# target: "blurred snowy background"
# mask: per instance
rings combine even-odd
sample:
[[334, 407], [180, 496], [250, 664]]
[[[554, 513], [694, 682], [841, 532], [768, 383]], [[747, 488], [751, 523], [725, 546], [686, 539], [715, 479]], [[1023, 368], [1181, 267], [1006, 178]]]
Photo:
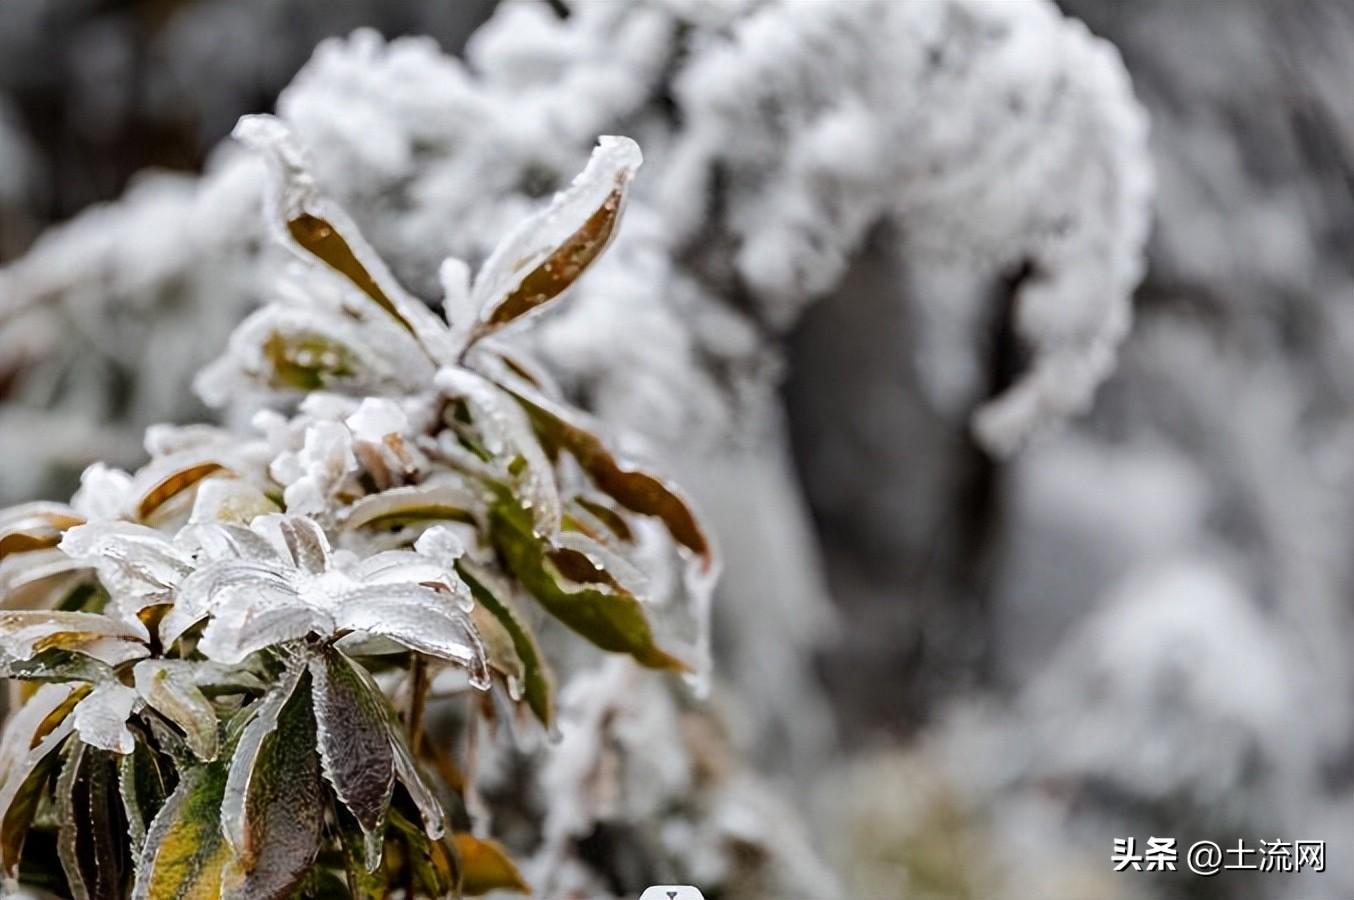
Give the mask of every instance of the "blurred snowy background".
[[[306, 142], [319, 177], [411, 287], [432, 299], [446, 254], [479, 262], [505, 228], [567, 181], [601, 133], [635, 137], [647, 157], [616, 248], [531, 342], [570, 393], [619, 430], [653, 446], [711, 514], [728, 560], [716, 611], [720, 717], [755, 784], [734, 781], [710, 813], [718, 828], [665, 836], [717, 896], [905, 898], [1348, 898], [1354, 894], [1354, 78], [1354, 6], [1342, 0], [1231, 3], [999, 2], [995, 0], [562, 3], [400, 0], [3, 0], [0, 24], [0, 503], [65, 495], [93, 459], [136, 465], [146, 424], [204, 417], [187, 384], [264, 292], [275, 252], [262, 237], [259, 162], [222, 139], [240, 114], [275, 109]], [[1328, 871], [1306, 875], [1113, 873], [1113, 837], [1218, 841], [1325, 838]], [[633, 789], [572, 837], [598, 869], [623, 870], [627, 831], [661, 827], [661, 808]], [[620, 753], [643, 757], [651, 707], [632, 701]], [[740, 849], [741, 869], [776, 869], [740, 882], [709, 844]]]

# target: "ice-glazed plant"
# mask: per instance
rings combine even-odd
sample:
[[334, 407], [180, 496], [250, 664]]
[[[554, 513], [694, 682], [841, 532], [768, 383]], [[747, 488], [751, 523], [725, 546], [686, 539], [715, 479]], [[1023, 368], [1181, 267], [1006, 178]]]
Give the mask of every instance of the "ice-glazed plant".
[[489, 727], [553, 730], [553, 678], [532, 624], [554, 619], [601, 649], [701, 680], [708, 669], [707, 600], [717, 565], [713, 547], [687, 500], [657, 477], [629, 464], [497, 333], [556, 301], [605, 248], [618, 222], [640, 152], [628, 138], [603, 138], [583, 174], [546, 209], [505, 238], [471, 282], [466, 264], [450, 259], [442, 267], [447, 323], [400, 287], [345, 214], [322, 197], [284, 126], [269, 117], [249, 117], [235, 135], [270, 158], [276, 178], [267, 212], [298, 259], [271, 301], [239, 326], [224, 357], [202, 373], [196, 388], [210, 402], [257, 409], [247, 430], [159, 426], [146, 435], [151, 461], [135, 475], [93, 466], [70, 505], [35, 502], [0, 514], [0, 670], [12, 683], [12, 710], [0, 749], [0, 853], [8, 882], [77, 898], [441, 897], [526, 888], [503, 848], [476, 832], [456, 755], [429, 735], [422, 722], [429, 696], [466, 695], [470, 718]]

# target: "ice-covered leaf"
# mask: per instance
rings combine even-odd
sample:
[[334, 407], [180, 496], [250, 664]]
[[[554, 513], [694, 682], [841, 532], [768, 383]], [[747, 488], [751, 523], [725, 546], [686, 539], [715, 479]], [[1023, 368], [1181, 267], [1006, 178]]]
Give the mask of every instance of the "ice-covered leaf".
[[226, 763], [217, 761], [187, 769], [182, 773], [180, 782], [150, 825], [137, 867], [137, 875], [132, 900], [220, 900], [222, 872], [233, 854], [220, 829], [220, 813], [227, 776]]
[[131, 753], [118, 757], [119, 793], [127, 823], [132, 852], [139, 859], [144, 843], [147, 830], [155, 814], [163, 805], [170, 792], [168, 776], [163, 767], [168, 761], [162, 762], [155, 751], [139, 742]]
[[479, 838], [469, 833], [459, 832], [453, 836], [460, 860], [462, 872], [461, 892], [469, 896], [477, 896], [496, 891], [530, 894], [532, 889], [502, 846], [496, 841], [486, 838]]
[[626, 137], [602, 136], [586, 168], [565, 191], [558, 194], [546, 209], [523, 221], [498, 244], [477, 275], [472, 293], [472, 302], [480, 312], [480, 334], [486, 334], [536, 310], [563, 294], [604, 250], [615, 232], [624, 204], [626, 189], [643, 159], [637, 145]]
[[494, 459], [507, 461], [506, 476], [510, 478], [521, 503], [531, 511], [536, 533], [553, 535], [558, 531], [562, 512], [553, 467], [522, 408], [509, 393], [479, 374], [460, 367], [443, 367], [436, 376], [436, 385], [451, 398], [462, 400], [468, 405], [485, 448]]
[[491, 534], [494, 545], [510, 570], [543, 606], [560, 621], [605, 650], [628, 653], [646, 667], [688, 671], [690, 666], [657, 646], [649, 621], [640, 602], [624, 590], [606, 585], [589, 585], [568, 582], [550, 561], [551, 546], [532, 534], [529, 514], [509, 498], [503, 498], [493, 506], [491, 514]]
[[570, 411], [519, 382], [506, 386], [522, 405], [545, 446], [553, 453], [568, 451], [586, 472], [596, 487], [628, 510], [661, 519], [675, 540], [697, 555], [706, 571], [711, 573], [716, 567], [715, 548], [707, 530], [701, 523], [692, 505], [678, 490], [655, 475], [627, 463], [597, 434], [580, 413]]
[[213, 477], [205, 480], [199, 486], [189, 520], [193, 524], [208, 522], [246, 526], [257, 516], [278, 512], [278, 506], [254, 485], [237, 478]]
[[77, 526], [66, 531], [59, 547], [72, 558], [96, 569], [101, 581], [118, 607], [129, 620], [147, 606], [173, 602], [175, 588], [192, 570], [192, 562], [161, 533], [145, 526], [122, 522], [102, 522]]
[[[49, 651], [65, 651], [82, 653], [104, 661], [120, 662], [146, 654], [140, 643], [147, 637], [145, 630], [136, 621], [124, 621], [97, 613], [57, 611], [8, 610], [0, 612], [0, 675], [17, 678], [24, 668], [21, 664]], [[118, 651], [119, 644], [127, 648], [122, 652]]]
[[95, 686], [93, 690], [77, 704], [71, 715], [74, 727], [81, 740], [92, 746], [118, 754], [131, 753], [136, 741], [127, 726], [127, 721], [138, 701], [138, 692], [115, 681], [108, 681]]
[[261, 701], [261, 708], [242, 732], [234, 752], [223, 797], [221, 816], [223, 833], [236, 853], [223, 874], [222, 897], [244, 899], [286, 897], [310, 866], [320, 848], [324, 815], [324, 798], [320, 780], [320, 764], [316, 749], [316, 726], [311, 704], [310, 677], [304, 669], [292, 674]]
[[164, 505], [184, 492], [194, 487], [206, 477], [227, 470], [223, 463], [200, 450], [192, 449], [155, 460], [135, 475], [131, 488], [131, 495], [134, 499], [133, 513], [136, 519], [146, 521]]
[[218, 730], [216, 714], [211, 704], [195, 682], [194, 673], [198, 663], [168, 660], [144, 660], [136, 665], [133, 670], [135, 688], [145, 703], [181, 729], [190, 748], [199, 759], [209, 761], [215, 758], [218, 745]]
[[322, 263], [344, 277], [388, 317], [419, 340], [425, 352], [441, 360], [449, 360], [446, 328], [426, 306], [408, 294], [399, 284], [344, 211], [320, 193], [308, 169], [304, 153], [286, 125], [272, 116], [254, 115], [242, 117], [231, 135], [264, 155], [270, 163], [273, 182], [268, 209], [285, 241], [304, 258]]
[[455, 896], [460, 879], [459, 861], [454, 844], [450, 843], [449, 838], [431, 839], [395, 809], [390, 814], [392, 839], [400, 845], [402, 861], [409, 871], [404, 876], [407, 880], [411, 880], [420, 894], [432, 897], [446, 897]]
[[473, 683], [486, 690], [489, 683], [485, 651], [468, 615], [462, 610], [450, 593], [416, 584], [374, 584], [362, 587], [343, 602], [334, 616], [338, 627], [387, 637], [415, 651], [465, 666]]
[[322, 768], [337, 797], [359, 822], [367, 841], [366, 866], [370, 871], [379, 863], [383, 830], [394, 784], [394, 754], [387, 732], [386, 701], [367, 673], [339, 652], [329, 649], [316, 656], [309, 665], [313, 681], [314, 707]]
[[[458, 571], [469, 586], [477, 603], [477, 609], [482, 609], [494, 617], [511, 638], [515, 654], [522, 669], [521, 682], [518, 692], [548, 731], [554, 725], [554, 684], [552, 675], [529, 624], [520, 614], [509, 597], [506, 587], [497, 584], [490, 574], [468, 560], [463, 560], [457, 564]], [[516, 693], [510, 682], [509, 689], [510, 694]]]
[[0, 746], [0, 859], [7, 875], [16, 871], [24, 841], [41, 797], [50, 781], [57, 759], [57, 751], [75, 729], [70, 712], [87, 693], [88, 688], [61, 684], [45, 684], [8, 720]]
[[82, 582], [88, 580], [87, 565], [71, 558], [56, 547], [13, 554], [0, 561], [0, 604], [10, 609], [37, 609], [50, 608]]
[[0, 512], [0, 560], [13, 553], [18, 553], [57, 546], [65, 529], [84, 523], [84, 518], [66, 505], [46, 502], [33, 502], [19, 505]]
[[459, 483], [441, 481], [406, 487], [398, 487], [364, 497], [349, 507], [343, 520], [343, 530], [349, 532], [364, 528], [376, 531], [392, 530], [419, 523], [441, 521], [457, 521], [475, 524], [475, 511], [484, 506], [475, 493]]
[[74, 900], [123, 900], [131, 873], [128, 843], [129, 834], [123, 806], [118, 797], [118, 757], [75, 740], [67, 746], [64, 763], [56, 788], [56, 808], [59, 821], [58, 852]]
[[214, 406], [226, 405], [241, 388], [264, 388], [278, 392], [301, 393], [323, 390], [353, 394], [388, 393], [414, 389], [429, 380], [434, 369], [413, 339], [399, 329], [358, 322], [340, 313], [324, 309], [301, 309], [272, 305], [252, 313], [232, 334], [226, 353], [201, 372], [194, 386], [206, 402]]
[[[184, 580], [174, 607], [161, 620], [159, 630], [162, 643], [168, 647], [197, 621], [215, 610], [251, 610], [255, 608], [276, 612], [298, 606], [299, 600], [295, 587], [288, 579], [280, 561], [272, 562], [250, 559], [225, 559], [201, 568]], [[202, 533], [209, 541], [228, 534], [218, 529], [203, 529]], [[244, 627], [250, 624], [247, 618], [240, 625]]]
[[297, 603], [276, 607], [234, 605], [216, 612], [203, 632], [197, 650], [215, 662], [230, 665], [242, 662], [252, 654], [271, 646], [301, 639], [312, 633], [323, 635], [333, 633], [334, 621], [331, 616], [310, 606]]

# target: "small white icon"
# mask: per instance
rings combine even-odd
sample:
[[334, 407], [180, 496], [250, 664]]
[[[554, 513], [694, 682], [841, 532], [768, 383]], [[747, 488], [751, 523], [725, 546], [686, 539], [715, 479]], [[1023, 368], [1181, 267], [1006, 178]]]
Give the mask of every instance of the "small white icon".
[[646, 889], [638, 900], [704, 900], [701, 891], [695, 887], [682, 885], [656, 885]]

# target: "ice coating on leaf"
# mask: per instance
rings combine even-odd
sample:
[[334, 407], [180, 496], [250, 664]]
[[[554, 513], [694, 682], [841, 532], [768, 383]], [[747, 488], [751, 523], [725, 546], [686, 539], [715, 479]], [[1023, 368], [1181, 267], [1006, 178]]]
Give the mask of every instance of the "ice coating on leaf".
[[227, 468], [212, 449], [192, 448], [155, 459], [134, 475], [131, 490], [131, 517], [143, 521], [150, 520], [154, 513], [181, 493], [192, 488], [203, 479]]
[[189, 519], [190, 524], [208, 522], [227, 523], [246, 526], [257, 516], [277, 512], [278, 508], [264, 493], [252, 484], [237, 478], [208, 478], [199, 485]]
[[235, 853], [223, 876], [223, 898], [273, 896], [290, 888], [312, 862], [321, 842], [324, 811], [308, 677], [304, 668], [287, 673], [282, 682], [260, 702], [261, 707], [242, 732], [229, 769], [221, 806], [222, 832]]
[[466, 666], [473, 685], [482, 690], [487, 689], [490, 684], [484, 648], [468, 617], [449, 593], [413, 584], [376, 584], [363, 587], [351, 594], [336, 611], [335, 618], [338, 627], [386, 637], [423, 654]]
[[225, 353], [196, 377], [193, 388], [209, 406], [225, 406], [241, 392], [248, 394], [265, 390], [292, 393], [323, 389], [356, 393], [387, 393], [414, 388], [432, 375], [432, 367], [409, 335], [392, 326], [370, 322], [358, 322], [340, 312], [317, 308], [296, 308], [274, 304], [251, 314], [232, 334]]
[[213, 708], [196, 683], [194, 676], [195, 665], [182, 661], [144, 660], [133, 668], [134, 687], [144, 702], [183, 730], [189, 747], [200, 760], [209, 761], [215, 758], [218, 744], [217, 721]]
[[485, 378], [464, 368], [454, 366], [441, 368], [436, 377], [436, 385], [450, 396], [465, 400], [471, 408], [487, 449], [496, 456], [512, 459], [519, 456], [526, 462], [520, 476], [522, 504], [530, 510], [538, 534], [553, 535], [558, 531], [561, 515], [561, 505], [552, 467], [526, 416], [510, 395]]
[[343, 531], [350, 532], [365, 528], [377, 529], [425, 521], [452, 520], [473, 522], [476, 514], [483, 505], [482, 500], [465, 485], [455, 480], [428, 481], [419, 485], [394, 488], [362, 498], [349, 507], [343, 520]]
[[242, 116], [231, 136], [260, 152], [269, 160], [273, 183], [268, 202], [274, 227], [285, 243], [308, 261], [320, 260], [348, 278], [389, 315], [418, 338], [426, 353], [443, 362], [452, 360], [445, 327], [426, 306], [406, 293], [348, 216], [338, 205], [321, 195], [309, 171], [305, 155], [287, 125], [269, 115]]
[[226, 607], [215, 612], [204, 630], [197, 649], [209, 659], [226, 664], [237, 664], [252, 654], [267, 647], [301, 639], [312, 633], [331, 634], [335, 628], [333, 616], [308, 606], [298, 604], [289, 606], [259, 609], [241, 605]]
[[649, 593], [649, 579], [635, 564], [611, 548], [591, 537], [576, 531], [563, 530], [552, 542], [555, 548], [581, 555], [594, 568], [616, 582], [620, 587], [642, 599]]
[[138, 701], [138, 695], [136, 691], [119, 683], [110, 681], [97, 685], [92, 692], [77, 704], [71, 715], [75, 730], [84, 742], [93, 746], [119, 754], [127, 754], [133, 751], [135, 741], [126, 723]]
[[84, 522], [84, 517], [66, 505], [39, 501], [20, 505], [0, 512], [0, 560], [14, 553], [30, 552], [56, 546], [65, 529]]
[[0, 666], [8, 666], [12, 663], [32, 659], [36, 654], [49, 649], [81, 651], [102, 639], [110, 638], [139, 643], [149, 635], [136, 619], [126, 621], [95, 613], [60, 611], [22, 611], [0, 611]]
[[643, 160], [638, 146], [627, 137], [603, 136], [584, 170], [564, 192], [558, 193], [546, 209], [525, 220], [500, 241], [477, 274], [472, 293], [472, 303], [479, 312], [482, 334], [540, 309], [567, 290], [589, 264], [605, 249], [619, 221], [626, 188]]
[[366, 868], [373, 871], [381, 857], [381, 837], [394, 783], [394, 753], [387, 730], [388, 714], [379, 689], [364, 670], [331, 649], [309, 662], [315, 698], [314, 704], [322, 769], [336, 795], [358, 821], [366, 838]]
[[95, 462], [81, 473], [80, 486], [72, 497], [72, 507], [90, 521], [118, 519], [125, 516], [131, 502], [132, 476], [123, 470], [111, 467], [101, 462]]
[[380, 444], [387, 435], [404, 433], [409, 424], [409, 419], [399, 404], [389, 399], [368, 397], [362, 400], [356, 412], [345, 420], [345, 424], [356, 440]]
[[118, 607], [129, 620], [147, 606], [172, 602], [175, 588], [192, 570], [192, 562], [159, 532], [136, 524], [120, 522], [97, 522], [71, 528], [63, 537], [59, 548], [70, 557], [95, 568], [101, 581]]

